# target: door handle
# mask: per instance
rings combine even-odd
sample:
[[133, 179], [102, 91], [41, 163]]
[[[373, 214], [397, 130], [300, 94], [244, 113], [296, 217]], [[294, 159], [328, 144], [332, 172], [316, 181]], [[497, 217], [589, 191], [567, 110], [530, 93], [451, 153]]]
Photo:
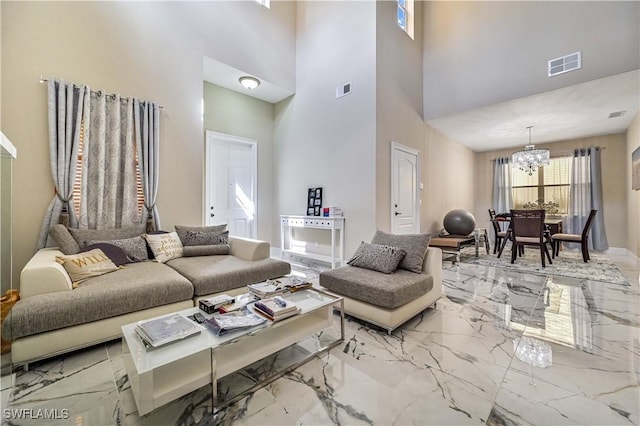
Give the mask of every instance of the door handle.
[[396, 215], [394, 216], [400, 215], [403, 213], [399, 212], [396, 211], [394, 214]]

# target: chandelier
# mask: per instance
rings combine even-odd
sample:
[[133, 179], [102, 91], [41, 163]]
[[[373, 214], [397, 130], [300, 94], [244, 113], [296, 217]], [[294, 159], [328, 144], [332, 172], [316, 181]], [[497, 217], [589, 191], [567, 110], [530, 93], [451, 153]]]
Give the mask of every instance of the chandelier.
[[513, 167], [517, 167], [521, 170], [527, 172], [530, 177], [538, 167], [549, 165], [550, 159], [550, 151], [547, 149], [535, 149], [535, 146], [531, 142], [531, 128], [534, 126], [528, 126], [529, 134], [529, 144], [525, 146], [524, 150], [516, 152], [512, 154], [512, 161]]

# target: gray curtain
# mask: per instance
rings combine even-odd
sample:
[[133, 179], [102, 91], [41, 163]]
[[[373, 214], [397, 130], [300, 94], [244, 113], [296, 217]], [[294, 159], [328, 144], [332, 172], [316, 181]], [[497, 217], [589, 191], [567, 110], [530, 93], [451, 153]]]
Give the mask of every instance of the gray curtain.
[[114, 229], [131, 226], [141, 222], [137, 204], [134, 130], [134, 102], [132, 98], [123, 99], [118, 95], [107, 95], [99, 91], [91, 93], [89, 126], [85, 125], [85, 133], [83, 155], [83, 167], [80, 210], [80, 229]]
[[498, 213], [509, 212], [513, 207], [513, 202], [511, 176], [511, 171], [510, 160], [507, 156], [503, 158], [498, 158], [494, 160], [493, 194], [492, 199], [492, 208]]
[[48, 114], [49, 148], [52, 178], [55, 186], [55, 194], [47, 209], [43, 220], [37, 245], [38, 249], [47, 246], [49, 227], [59, 222], [61, 218], [71, 226], [77, 226], [77, 220], [74, 209], [70, 203], [76, 174], [79, 142], [83, 120], [88, 121], [89, 105], [89, 88], [82, 85], [78, 86], [51, 78], [48, 82]]
[[568, 233], [581, 234], [591, 210], [594, 209], [598, 211], [593, 221], [589, 241], [589, 247], [596, 250], [605, 250], [609, 248], [604, 225], [604, 211], [602, 191], [601, 158], [601, 150], [598, 146], [584, 149], [576, 149], [573, 156], [571, 180], [570, 184], [569, 209], [566, 226]]
[[138, 155], [138, 159], [143, 188], [147, 221], [147, 232], [160, 229], [160, 220], [156, 204], [159, 176], [159, 141], [160, 129], [159, 125], [160, 109], [159, 105], [151, 102], [142, 102], [136, 99], [135, 102], [135, 136]]

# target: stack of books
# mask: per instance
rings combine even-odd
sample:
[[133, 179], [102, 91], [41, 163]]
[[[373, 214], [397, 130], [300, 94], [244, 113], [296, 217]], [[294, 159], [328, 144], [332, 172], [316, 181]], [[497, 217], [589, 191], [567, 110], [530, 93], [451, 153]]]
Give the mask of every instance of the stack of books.
[[147, 349], [156, 348], [181, 339], [200, 333], [202, 328], [179, 313], [175, 313], [149, 320], [140, 322], [133, 329], [140, 338]]
[[293, 292], [312, 287], [311, 283], [295, 276], [285, 276], [278, 278], [265, 281], [260, 283], [252, 284], [247, 286], [250, 291], [261, 299], [283, 294], [289, 292]]
[[228, 332], [237, 331], [241, 329], [250, 328], [266, 323], [265, 319], [255, 314], [246, 308], [241, 310], [222, 314], [218, 313], [214, 313], [210, 319], [206, 320], [204, 324], [210, 328], [216, 335], [222, 335]]
[[279, 296], [271, 298], [263, 299], [254, 303], [254, 307], [255, 311], [273, 321], [277, 321], [299, 314], [301, 309], [292, 303]]

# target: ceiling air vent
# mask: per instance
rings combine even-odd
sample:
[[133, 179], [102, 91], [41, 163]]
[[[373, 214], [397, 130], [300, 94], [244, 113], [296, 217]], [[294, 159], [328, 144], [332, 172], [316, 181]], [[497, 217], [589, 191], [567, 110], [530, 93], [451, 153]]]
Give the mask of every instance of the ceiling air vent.
[[624, 115], [626, 111], [616, 111], [618, 112], [614, 112], [610, 113], [608, 118], [615, 118], [620, 117]]
[[581, 52], [579, 51], [574, 53], [570, 54], [557, 58], [548, 61], [548, 75], [549, 77], [579, 69], [581, 68]]

